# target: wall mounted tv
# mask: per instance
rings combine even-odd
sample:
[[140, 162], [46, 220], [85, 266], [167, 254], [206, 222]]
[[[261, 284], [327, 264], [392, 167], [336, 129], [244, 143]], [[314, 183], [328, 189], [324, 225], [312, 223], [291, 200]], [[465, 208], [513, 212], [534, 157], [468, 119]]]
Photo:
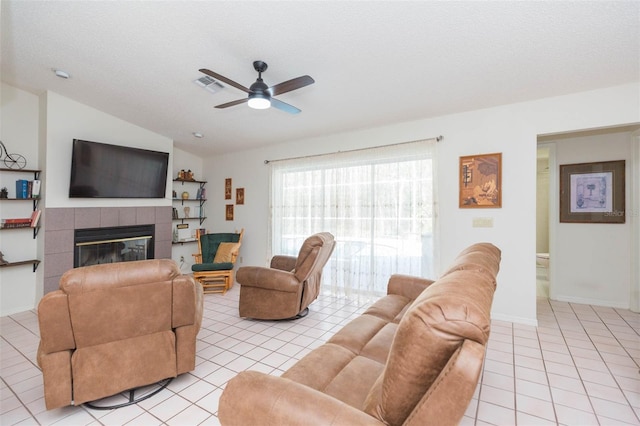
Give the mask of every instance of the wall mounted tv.
[[155, 151], [74, 139], [73, 144], [69, 193], [69, 198], [165, 198], [169, 153]]

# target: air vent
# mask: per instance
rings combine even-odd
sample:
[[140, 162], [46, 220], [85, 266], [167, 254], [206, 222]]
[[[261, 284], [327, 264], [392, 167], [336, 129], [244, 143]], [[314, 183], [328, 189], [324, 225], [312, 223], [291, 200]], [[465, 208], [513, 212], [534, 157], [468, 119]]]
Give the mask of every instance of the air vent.
[[200, 86], [213, 93], [216, 93], [225, 88], [224, 86], [209, 76], [204, 76], [193, 81]]

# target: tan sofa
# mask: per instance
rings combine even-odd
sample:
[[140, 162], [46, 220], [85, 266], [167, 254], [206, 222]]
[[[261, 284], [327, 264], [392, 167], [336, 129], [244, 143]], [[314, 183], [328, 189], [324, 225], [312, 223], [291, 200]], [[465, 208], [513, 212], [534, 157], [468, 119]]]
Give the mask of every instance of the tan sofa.
[[223, 425], [447, 425], [457, 424], [461, 419], [473, 395], [481, 371], [490, 328], [490, 312], [501, 255], [499, 249], [489, 243], [479, 243], [465, 249], [437, 281], [399, 275], [391, 276], [388, 285], [388, 294], [376, 302], [361, 315], [347, 324], [323, 345], [313, 350], [279, 377], [252, 371], [241, 372], [228, 383], [220, 399], [218, 416]]
[[192, 277], [181, 274], [175, 262], [167, 259], [93, 265], [67, 271], [60, 280], [60, 289], [45, 295], [38, 305], [38, 316], [41, 338], [36, 359], [42, 370], [44, 381], [45, 405], [49, 409], [96, 400], [131, 389], [151, 384], [193, 370], [195, 366], [196, 337], [201, 325], [203, 310], [202, 288]]

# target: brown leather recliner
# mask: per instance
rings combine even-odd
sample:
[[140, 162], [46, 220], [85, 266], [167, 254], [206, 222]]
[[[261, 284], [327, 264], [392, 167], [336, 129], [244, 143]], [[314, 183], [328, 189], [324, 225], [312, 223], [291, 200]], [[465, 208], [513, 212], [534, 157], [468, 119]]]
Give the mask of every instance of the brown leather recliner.
[[320, 288], [322, 270], [330, 257], [335, 246], [335, 241], [333, 235], [327, 232], [321, 232], [313, 235], [306, 239], [301, 248], [297, 257], [277, 255], [272, 258], [270, 268], [260, 267], [240, 267], [236, 274], [236, 280], [241, 286], [239, 304], [239, 315], [243, 317], [267, 320], [286, 319], [304, 316], [308, 311], [308, 307], [318, 296]]
[[38, 305], [38, 316], [41, 338], [36, 359], [43, 372], [45, 400], [47, 409], [93, 401], [131, 389], [152, 384], [195, 369], [196, 337], [201, 325], [203, 312], [202, 288], [192, 277], [181, 274], [175, 262], [168, 259], [148, 260], [95, 265], [68, 270], [61, 278], [60, 289], [45, 295]]

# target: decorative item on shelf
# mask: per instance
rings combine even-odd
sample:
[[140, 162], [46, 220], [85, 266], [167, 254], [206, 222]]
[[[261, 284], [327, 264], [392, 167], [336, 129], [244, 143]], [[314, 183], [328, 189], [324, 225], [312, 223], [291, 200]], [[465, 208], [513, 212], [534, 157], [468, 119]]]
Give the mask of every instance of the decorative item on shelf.
[[25, 199], [29, 198], [28, 187], [29, 189], [29, 181], [28, 181], [24, 179], [19, 179], [17, 180], [16, 181], [16, 198], [19, 199]]
[[191, 232], [189, 228], [189, 224], [177, 224], [176, 227], [178, 235], [178, 237], [177, 241], [182, 241], [189, 240], [191, 237]]
[[177, 198], [177, 193], [174, 189], [172, 192], [172, 198], [175, 199]]
[[173, 219], [179, 219], [178, 212], [177, 208], [173, 207], [173, 211], [172, 216]]
[[42, 211], [39, 209], [35, 209], [37, 210], [34, 210], [30, 218], [30, 226], [33, 228], [37, 227], [39, 222]]
[[4, 256], [2, 252], [0, 252], [0, 265], [4, 265], [9, 263], [8, 261], [4, 259]]
[[29, 227], [32, 221], [31, 217], [27, 218], [18, 218], [2, 219], [0, 224], [0, 228], [5, 229], [18, 228], [22, 228]]
[[7, 199], [8, 197], [8, 189], [6, 187], [2, 187], [0, 190], [0, 199]]
[[30, 182], [30, 190], [31, 194], [30, 198], [39, 198], [40, 196], [41, 182], [40, 180], [34, 180]]
[[184, 178], [185, 180], [194, 181], [193, 172], [189, 169], [186, 173], [185, 171], [185, 176]]
[[7, 168], [12, 169], [23, 169], [27, 163], [25, 157], [19, 154], [13, 153], [14, 154], [9, 154], [7, 149], [5, 145], [0, 140], [0, 160], [4, 155], [4, 163]]
[[184, 180], [185, 178], [185, 173], [184, 169], [183, 169], [178, 172], [178, 179], [180, 180]]
[[184, 212], [184, 216], [185, 218], [189, 218], [190, 216], [190, 207], [186, 206], [186, 208], [185, 206], [183, 210]]
[[187, 191], [183, 191], [185, 192], [182, 192], [181, 196], [183, 200], [185, 200], [189, 198], [189, 192]]

